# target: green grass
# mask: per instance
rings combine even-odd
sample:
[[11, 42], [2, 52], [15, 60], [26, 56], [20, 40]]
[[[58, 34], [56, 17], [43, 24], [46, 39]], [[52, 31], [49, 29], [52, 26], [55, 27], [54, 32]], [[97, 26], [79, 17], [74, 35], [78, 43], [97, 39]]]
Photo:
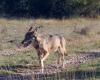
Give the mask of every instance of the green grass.
[[79, 67], [80, 70], [88, 70], [91, 69], [89, 70], [93, 69], [97, 71], [100, 71], [100, 62], [99, 64], [100, 60], [100, 59], [94, 59], [96, 60], [92, 60], [85, 63], [82, 63]]
[[30, 63], [31, 60], [33, 64], [34, 63], [33, 60], [34, 62], [37, 58], [36, 53], [32, 52], [29, 52], [27, 51], [23, 53], [14, 54], [16, 55], [4, 56], [0, 56], [0, 66], [5, 65], [12, 65], [25, 64], [23, 65]]
[[82, 43], [78, 43], [69, 45], [68, 44], [66, 48], [67, 48], [68, 53], [74, 53], [88, 51], [93, 49], [97, 49], [100, 48], [100, 41], [96, 41], [94, 42]]
[[16, 74], [14, 71], [4, 70], [0, 70], [0, 74]]

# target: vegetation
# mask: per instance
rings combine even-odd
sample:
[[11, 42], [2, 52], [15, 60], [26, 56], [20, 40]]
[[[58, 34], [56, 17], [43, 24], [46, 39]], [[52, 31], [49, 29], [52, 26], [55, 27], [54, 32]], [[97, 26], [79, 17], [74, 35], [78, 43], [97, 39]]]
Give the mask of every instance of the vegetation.
[[[100, 23], [100, 19], [79, 18], [72, 18], [64, 20], [46, 19], [34, 19], [36, 20], [30, 19], [22, 19], [18, 20], [14, 19], [8, 19], [0, 18], [0, 75], [4, 74], [4, 79], [6, 74], [11, 76], [8, 78], [17, 78], [22, 80], [26, 79], [27, 74], [29, 73], [33, 73], [35, 69], [38, 69], [39, 67], [40, 69], [38, 60], [37, 55], [33, 47], [28, 48], [27, 50], [19, 51], [16, 52], [15, 50], [19, 44], [23, 39], [24, 35], [30, 26], [31, 23], [35, 23], [32, 25], [37, 26], [44, 26], [38, 31], [45, 35], [52, 34], [60, 34], [65, 36], [67, 43], [66, 49], [69, 57], [65, 54], [66, 61], [71, 56], [80, 54], [80, 52], [88, 52], [91, 54], [93, 54], [89, 51], [95, 51], [94, 55], [95, 54], [100, 52], [100, 26], [99, 28]], [[70, 67], [66, 67], [66, 69], [65, 70], [60, 72], [61, 73], [57, 73], [50, 75], [44, 74], [39, 75], [39, 74], [34, 76], [35, 79], [36, 77], [36, 80], [51, 80], [49, 79], [58, 80], [56, 79], [63, 80], [67, 80], [78, 79], [91, 80], [99, 80], [100, 72], [100, 57], [96, 57], [96, 58], [90, 61], [85, 62], [87, 63], [82, 63], [78, 66], [74, 65]], [[57, 55], [55, 54], [51, 54], [45, 62], [46, 67], [48, 67], [48, 65], [50, 65], [56, 62], [57, 58]], [[20, 76], [20, 74], [24, 74], [25, 72], [25, 78]], [[1, 52], [3, 52], [3, 55], [1, 55]], [[27, 79], [30, 80], [30, 78]], [[12, 55], [9, 55], [10, 54]], [[16, 77], [13, 77], [14, 76]], [[66, 77], [67, 76], [69, 77]], [[21, 79], [22, 78], [24, 79]]]
[[[8, 80], [15, 80], [19, 79], [24, 80], [24, 79], [33, 80], [71, 80], [75, 79], [94, 80], [99, 80], [100, 78], [100, 55], [99, 57], [100, 49], [100, 18], [96, 18], [100, 16], [100, 0], [0, 0], [0, 77], [1, 75], [0, 80], [4, 80], [5, 78]], [[73, 65], [69, 65], [63, 70], [59, 72], [53, 74], [39, 74], [35, 75], [35, 72], [38, 73], [38, 69], [40, 68], [38, 58], [36, 52], [32, 46], [30, 44], [30, 47], [25, 49], [22, 48], [22, 51], [18, 51], [18, 47], [20, 46], [20, 43], [23, 39], [24, 35], [29, 28], [29, 26], [33, 23], [33, 27], [40, 26], [44, 26], [38, 31], [45, 35], [52, 34], [58, 34], [62, 35], [66, 38], [67, 46], [66, 44], [67, 54], [65, 54], [66, 64], [70, 57], [72, 61], [74, 57], [75, 59], [80, 56], [80, 54], [85, 55], [87, 53], [91, 54], [90, 58], [93, 53], [94, 54], [93, 59], [87, 60], [88, 56], [84, 58], [88, 61], [84, 63], [81, 63], [81, 59], [79, 58], [80, 62]], [[49, 66], [51, 73], [55, 68], [59, 71], [59, 67], [55, 67], [57, 59], [58, 54], [51, 54], [45, 62], [45, 64], [48, 71]], [[34, 76], [30, 75], [34, 73]], [[84, 18], [79, 18], [79, 17], [83, 17]], [[92, 17], [91, 19], [89, 18]], [[53, 70], [51, 69], [54, 68]]]
[[35, 18], [39, 17], [50, 18], [65, 18], [75, 16], [80, 16], [95, 17], [100, 14], [100, 0], [42, 0], [44, 1], [40, 0], [15, 0], [17, 1], [13, 0], [0, 0], [0, 14], [2, 18], [2, 16], [10, 18], [11, 17], [26, 17], [30, 18], [34, 17], [32, 18], [36, 17]]

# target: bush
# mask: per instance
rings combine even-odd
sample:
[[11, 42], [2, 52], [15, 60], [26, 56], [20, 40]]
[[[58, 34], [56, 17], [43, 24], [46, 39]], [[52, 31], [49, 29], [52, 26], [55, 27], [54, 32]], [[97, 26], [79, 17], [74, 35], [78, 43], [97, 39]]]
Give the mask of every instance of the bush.
[[80, 34], [85, 35], [89, 35], [90, 29], [87, 27], [83, 28], [82, 28], [80, 32]]

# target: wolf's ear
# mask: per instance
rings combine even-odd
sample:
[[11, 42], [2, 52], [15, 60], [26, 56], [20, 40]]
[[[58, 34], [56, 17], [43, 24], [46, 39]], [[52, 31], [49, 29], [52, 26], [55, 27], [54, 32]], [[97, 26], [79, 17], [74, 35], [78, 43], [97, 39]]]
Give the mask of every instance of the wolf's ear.
[[31, 26], [28, 31], [30, 31], [28, 32], [32, 31], [33, 27]]

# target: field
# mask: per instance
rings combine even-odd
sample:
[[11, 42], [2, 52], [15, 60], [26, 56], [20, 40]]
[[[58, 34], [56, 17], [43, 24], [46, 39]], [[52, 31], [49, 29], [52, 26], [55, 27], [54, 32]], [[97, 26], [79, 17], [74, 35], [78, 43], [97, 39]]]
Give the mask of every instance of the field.
[[[63, 20], [47, 19], [49, 20], [43, 19], [7, 19], [1, 18], [0, 21], [0, 80], [35, 80], [33, 79], [40, 80], [99, 80], [100, 78], [100, 19], [79, 18], [76, 18]], [[18, 47], [23, 39], [25, 34], [31, 25], [33, 25], [33, 27], [42, 26], [44, 26], [38, 31], [42, 34], [46, 36], [49, 34], [56, 34], [63, 35], [66, 39], [67, 44], [66, 45], [67, 54], [65, 54], [66, 62], [66, 68], [63, 70], [56, 67], [57, 65], [56, 66], [57, 57], [56, 59], [57, 54], [54, 54], [52, 53], [45, 62], [45, 67], [46, 69], [44, 74], [39, 73], [40, 68], [39, 65], [37, 55], [35, 49], [34, 49], [31, 44], [28, 48], [22, 48], [21, 52], [20, 50], [19, 52]], [[78, 60], [75, 62], [76, 58]], [[6, 79], [4, 78], [6, 75]], [[68, 53], [68, 57], [67, 55]]]

